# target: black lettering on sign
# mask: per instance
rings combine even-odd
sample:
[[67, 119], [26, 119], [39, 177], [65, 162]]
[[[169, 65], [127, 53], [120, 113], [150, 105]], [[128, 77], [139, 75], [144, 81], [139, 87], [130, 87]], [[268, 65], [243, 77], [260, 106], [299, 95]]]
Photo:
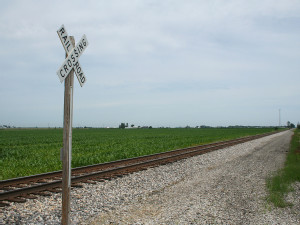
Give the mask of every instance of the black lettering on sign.
[[80, 50], [78, 46], [77, 47], [78, 54], [80, 54]]
[[60, 74], [63, 78], [65, 75], [66, 74], [62, 74], [63, 69], [60, 70]]
[[81, 82], [84, 83], [85, 81], [85, 79], [84, 75], [81, 79]]
[[84, 48], [82, 44], [82, 43], [79, 44], [80, 50], [81, 52]]
[[79, 66], [79, 62], [78, 61], [73, 65], [77, 68]]
[[75, 61], [75, 57], [72, 53], [71, 56], [71, 60], [72, 58], [74, 64]]
[[71, 51], [69, 49], [70, 45], [69, 43], [66, 47], [68, 52]]
[[68, 72], [68, 68], [66, 64], [65, 63], [63, 67], [65, 71], [66, 74]]
[[77, 58], [79, 55], [76, 49], [74, 49], [74, 54], [75, 52]]
[[86, 42], [85, 39], [82, 39], [82, 42], [84, 46], [86, 46]]
[[81, 72], [81, 67], [77, 66], [79, 67], [76, 67], [76, 70], [78, 74]]
[[84, 75], [85, 74], [81, 73], [79, 75], [81, 81], [84, 77], [85, 80]]
[[65, 31], [63, 27], [62, 27], [59, 32], [62, 33], [59, 35], [63, 36], [62, 35]]
[[62, 39], [64, 40], [64, 44], [66, 42], [67, 38], [67, 36], [62, 36]]
[[69, 67], [72, 67], [72, 63], [70, 59], [69, 58], [67, 62]]

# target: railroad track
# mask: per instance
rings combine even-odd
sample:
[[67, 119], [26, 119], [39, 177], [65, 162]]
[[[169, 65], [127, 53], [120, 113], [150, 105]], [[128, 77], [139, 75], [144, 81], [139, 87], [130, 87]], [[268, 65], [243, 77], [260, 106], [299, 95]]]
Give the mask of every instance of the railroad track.
[[[173, 162], [190, 157], [202, 154], [234, 145], [270, 135], [276, 133], [272, 131], [272, 133], [250, 136], [232, 140], [219, 142], [191, 147], [150, 155], [127, 159], [112, 162], [80, 167], [72, 169], [71, 187], [82, 187], [82, 183], [94, 183], [119, 177], [149, 168]], [[30, 199], [37, 198], [37, 195], [49, 196], [52, 193], [57, 193], [61, 192], [62, 182], [62, 170], [53, 172], [18, 178], [0, 181], [0, 207], [8, 206], [10, 202], [26, 202], [26, 199]]]

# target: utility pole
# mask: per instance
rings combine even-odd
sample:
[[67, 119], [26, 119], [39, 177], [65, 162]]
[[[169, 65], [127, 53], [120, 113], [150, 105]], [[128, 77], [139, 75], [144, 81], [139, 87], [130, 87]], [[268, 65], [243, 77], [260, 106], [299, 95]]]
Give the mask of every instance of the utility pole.
[[279, 109], [279, 128], [281, 125], [281, 109]]

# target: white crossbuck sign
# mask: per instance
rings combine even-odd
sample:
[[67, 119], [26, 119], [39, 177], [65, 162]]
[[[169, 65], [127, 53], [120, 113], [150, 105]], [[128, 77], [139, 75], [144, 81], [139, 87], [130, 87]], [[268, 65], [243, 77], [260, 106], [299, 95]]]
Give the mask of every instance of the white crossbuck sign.
[[83, 36], [74, 48], [64, 26], [63, 24], [57, 31], [59, 37], [68, 56], [63, 63], [59, 69], [58, 68], [57, 74], [61, 82], [63, 82], [73, 68], [75, 72], [81, 87], [85, 84], [86, 80], [86, 78], [83, 71], [81, 66], [78, 60], [81, 55], [88, 45], [88, 42], [86, 37], [84, 34]]

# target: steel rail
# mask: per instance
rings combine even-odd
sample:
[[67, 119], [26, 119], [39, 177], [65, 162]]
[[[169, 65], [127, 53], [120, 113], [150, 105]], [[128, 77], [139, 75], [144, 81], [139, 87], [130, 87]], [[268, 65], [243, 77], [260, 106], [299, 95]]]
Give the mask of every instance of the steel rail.
[[[177, 158], [180, 159], [185, 158], [190, 155], [194, 156], [195, 155], [203, 154], [209, 151], [211, 151], [217, 148], [219, 149], [223, 147], [228, 147], [226, 146], [231, 145], [242, 142], [240, 141], [233, 141], [235, 142], [221, 144], [216, 146], [215, 145], [207, 147], [202, 149], [198, 149], [188, 152], [181, 153], [169, 156], [151, 160], [133, 164], [120, 167], [114, 168], [107, 170], [88, 174], [75, 177], [72, 178], [72, 184], [85, 181], [90, 179], [99, 178], [104, 179], [111, 175], [118, 174], [124, 170], [129, 171], [138, 167], [146, 167], [153, 166], [157, 164], [163, 164], [167, 162], [171, 159]], [[61, 181], [55, 181], [30, 187], [26, 187], [21, 189], [17, 189], [5, 192], [0, 194], [0, 201], [9, 200], [15, 197], [26, 197], [26, 195], [42, 191], [48, 191], [52, 189], [61, 188]]]
[[[81, 182], [89, 182], [89, 180], [102, 180], [107, 179], [141, 170], [150, 167], [177, 161], [182, 159], [206, 153], [218, 149], [220, 149], [237, 144], [252, 140], [269, 135], [274, 134], [274, 133], [269, 133], [245, 137], [232, 140], [197, 146], [181, 149], [145, 156], [138, 157], [125, 160], [121, 160], [110, 163], [99, 164], [76, 168], [74, 170], [86, 169], [95, 166], [111, 165], [109, 166], [114, 168], [112, 168], [100, 171], [72, 177], [72, 186], [73, 186]], [[22, 202], [26, 201], [25, 198], [30, 198], [32, 194], [41, 194], [41, 192], [59, 192], [63, 181], [59, 180], [23, 188], [0, 192], [0, 203], [5, 204], [3, 201], [7, 201]], [[50, 173], [42, 174], [35, 176], [24, 177], [25, 179], [33, 181], [34, 180], [46, 179], [42, 176], [57, 176], [62, 171], [57, 171]], [[19, 179], [6, 180], [9, 182], [16, 181]], [[120, 165], [123, 162], [123, 166], [116, 167], [116, 165]], [[156, 159], [152, 157], [161, 157]], [[2, 187], [5, 181], [2, 181]], [[131, 160], [131, 164], [127, 163]], [[113, 167], [112, 164], [116, 164]]]
[[[206, 146], [217, 145], [221, 145], [224, 143], [241, 140], [247, 140], [255, 137], [259, 138], [264, 136], [274, 134], [274, 132], [270, 133], [249, 136], [235, 139], [206, 144], [179, 149], [154, 154], [126, 159], [103, 163], [74, 168], [72, 170], [72, 174], [73, 176], [77, 174], [83, 173], [90, 170], [94, 170], [105, 169], [109, 167], [113, 167], [124, 163], [128, 164], [135, 161], [140, 160], [146, 160], [160, 156], [167, 155], [171, 155], [177, 152], [189, 151], [194, 149], [205, 148]], [[40, 174], [22, 177], [5, 180], [0, 180], [0, 189], [14, 185], [23, 184], [33, 182], [38, 182], [41, 180], [50, 179], [54, 179], [62, 176], [62, 170], [56, 171]]]

